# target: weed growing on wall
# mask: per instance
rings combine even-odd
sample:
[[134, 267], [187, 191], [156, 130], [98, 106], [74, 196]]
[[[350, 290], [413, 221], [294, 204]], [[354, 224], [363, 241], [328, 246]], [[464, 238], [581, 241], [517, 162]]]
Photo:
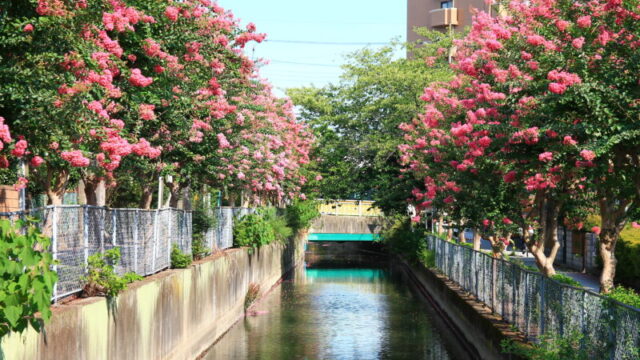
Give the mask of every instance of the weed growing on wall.
[[184, 253], [180, 250], [176, 244], [173, 244], [171, 254], [171, 268], [178, 269], [183, 269], [188, 267], [192, 263], [192, 259], [190, 255]]
[[[40, 331], [43, 325], [51, 316], [50, 304], [57, 275], [52, 269], [54, 262], [51, 254], [44, 250], [50, 247], [50, 239], [42, 234], [34, 225], [28, 222], [18, 221], [13, 225], [7, 220], [0, 220], [0, 338], [11, 331], [23, 332], [30, 324], [36, 331]], [[24, 229], [24, 233], [20, 233], [20, 229]]]
[[121, 257], [120, 248], [117, 247], [101, 253], [96, 253], [88, 258], [87, 276], [83, 277], [85, 284], [82, 295], [86, 297], [97, 296], [102, 296], [113, 297], [122, 291], [126, 289], [129, 283], [142, 279], [143, 277], [137, 274], [131, 272], [127, 273], [122, 276], [117, 275], [115, 271], [115, 267], [119, 262]]

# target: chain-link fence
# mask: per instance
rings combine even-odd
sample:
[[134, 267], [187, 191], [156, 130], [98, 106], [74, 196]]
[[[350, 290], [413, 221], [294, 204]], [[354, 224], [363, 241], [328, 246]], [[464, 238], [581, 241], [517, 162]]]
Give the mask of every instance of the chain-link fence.
[[141, 275], [149, 275], [170, 267], [171, 244], [176, 244], [184, 253], [191, 253], [191, 212], [174, 209], [145, 210], [135, 209], [111, 209], [102, 207], [79, 205], [69, 206], [50, 206], [23, 212], [0, 213], [0, 217], [15, 220], [28, 217], [35, 218], [44, 234], [51, 237], [51, 251], [57, 262], [53, 269], [58, 273], [59, 279], [54, 289], [54, 301], [82, 290], [83, 285], [82, 278], [85, 274], [88, 257], [96, 253], [119, 247], [121, 252], [121, 261], [115, 270], [120, 274], [133, 271]]
[[522, 331], [530, 340], [537, 341], [544, 334], [551, 336], [582, 336], [581, 343], [592, 359], [637, 359], [640, 342], [640, 309], [617, 302], [593, 292], [559, 283], [536, 272], [525, 270], [514, 264], [464, 246], [445, 241], [434, 236], [427, 236], [427, 245], [430, 250], [435, 251], [436, 267], [451, 279], [470, 292], [509, 322]]
[[233, 229], [234, 219], [241, 218], [246, 215], [255, 212], [255, 208], [239, 207], [217, 207], [208, 210], [211, 217], [215, 218], [214, 222], [215, 226], [209, 227], [204, 236], [205, 242], [205, 246], [209, 249], [214, 251], [227, 249], [233, 247]]

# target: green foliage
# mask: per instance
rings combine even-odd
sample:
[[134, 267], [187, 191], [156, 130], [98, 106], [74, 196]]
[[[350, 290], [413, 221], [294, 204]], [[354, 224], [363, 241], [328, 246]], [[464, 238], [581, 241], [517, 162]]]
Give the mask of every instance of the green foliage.
[[423, 44], [418, 50], [413, 49], [416, 56], [411, 58], [397, 58], [397, 52], [405, 50], [399, 44], [379, 49], [364, 48], [349, 55], [349, 63], [343, 66], [343, 73], [339, 83], [321, 88], [307, 88], [289, 89], [288, 94], [300, 109], [300, 118], [311, 124], [318, 141], [315, 157], [324, 160], [314, 165], [324, 178], [319, 185], [320, 195], [325, 198], [374, 199], [377, 206], [387, 213], [405, 212], [407, 195], [416, 184], [411, 177], [401, 177], [398, 147], [403, 141], [403, 133], [397, 126], [413, 118], [422, 110], [424, 104], [420, 98], [426, 84], [435, 81], [446, 81], [452, 76], [448, 63], [442, 62], [430, 67], [424, 65], [424, 56], [435, 55], [438, 48], [450, 46], [451, 40], [448, 35], [436, 31], [424, 34], [432, 41]]
[[511, 354], [533, 360], [588, 360], [593, 359], [592, 355], [594, 351], [589, 343], [582, 341], [585, 336], [577, 331], [567, 336], [563, 337], [556, 335], [544, 335], [540, 336], [539, 343], [531, 344], [522, 344], [507, 340], [503, 340], [501, 343], [503, 353]]
[[418, 254], [418, 258], [419, 262], [423, 264], [425, 267], [430, 268], [435, 268], [436, 264], [435, 257], [436, 256], [435, 251], [431, 250], [424, 248], [426, 249], [421, 249]]
[[523, 269], [534, 272], [539, 272], [539, 270], [537, 267], [533, 266], [526, 265], [522, 259], [511, 257], [508, 261], [518, 266]]
[[194, 260], [198, 260], [207, 256], [212, 252], [206, 246], [205, 237], [204, 239], [204, 234], [200, 233], [196, 233], [194, 232], [192, 236], [192, 256]]
[[423, 228], [413, 226], [410, 220], [407, 216], [396, 215], [390, 218], [390, 224], [387, 228], [383, 230], [382, 236], [382, 240], [391, 252], [395, 253], [404, 257], [409, 261], [415, 263], [423, 263], [427, 267], [431, 256], [426, 247], [425, 236], [425, 232]]
[[551, 277], [551, 279], [552, 279], [563, 284], [565, 284], [576, 287], [582, 287], [581, 283], [566, 275], [562, 274], [556, 274]]
[[291, 205], [287, 206], [285, 213], [286, 219], [289, 227], [296, 231], [303, 229], [309, 228], [313, 220], [320, 215], [317, 202], [312, 200], [295, 200]]
[[83, 291], [83, 295], [87, 297], [94, 296], [102, 296], [113, 297], [122, 291], [126, 289], [129, 283], [142, 279], [141, 276], [132, 272], [127, 273], [122, 276], [117, 275], [115, 271], [115, 267], [119, 262], [121, 257], [120, 248], [116, 247], [101, 253], [97, 253], [88, 257], [88, 263], [87, 276], [83, 277], [85, 284]]
[[289, 227], [286, 217], [279, 214], [277, 209], [274, 207], [268, 207], [257, 210], [258, 213], [263, 217], [267, 224], [273, 231], [274, 236], [277, 241], [283, 242], [289, 238], [293, 235], [293, 231], [291, 227]]
[[[11, 331], [22, 332], [30, 325], [39, 332], [44, 323], [50, 319], [51, 315], [50, 305], [54, 287], [57, 280], [57, 274], [51, 270], [54, 262], [51, 254], [41, 249], [48, 249], [50, 245], [50, 239], [42, 235], [34, 225], [28, 222], [18, 221], [14, 227], [8, 220], [0, 220], [0, 338]], [[20, 229], [25, 229], [24, 234], [19, 233]]]
[[626, 288], [622, 286], [617, 286], [609, 293], [605, 295], [610, 298], [620, 302], [634, 307], [640, 309], [640, 294], [636, 293], [632, 288]]
[[255, 249], [273, 242], [276, 238], [276, 236], [273, 229], [263, 216], [258, 211], [257, 213], [245, 215], [241, 220], [236, 223], [233, 229], [234, 241], [234, 245], [239, 247], [248, 246]]
[[183, 253], [176, 244], [173, 243], [171, 253], [171, 268], [178, 269], [183, 269], [188, 267], [192, 263], [192, 259], [190, 255]]
[[615, 279], [618, 282], [635, 288], [640, 290], [640, 241], [634, 243], [634, 238], [627, 237], [629, 233], [623, 231], [621, 238], [616, 245], [615, 254], [617, 261]]

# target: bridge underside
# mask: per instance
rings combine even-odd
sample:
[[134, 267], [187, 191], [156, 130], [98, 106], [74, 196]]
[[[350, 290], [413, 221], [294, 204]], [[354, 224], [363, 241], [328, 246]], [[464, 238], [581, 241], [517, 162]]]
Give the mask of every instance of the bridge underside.
[[370, 234], [337, 233], [311, 233], [307, 236], [309, 241], [367, 241], [369, 242], [377, 240], [381, 237], [379, 234]]

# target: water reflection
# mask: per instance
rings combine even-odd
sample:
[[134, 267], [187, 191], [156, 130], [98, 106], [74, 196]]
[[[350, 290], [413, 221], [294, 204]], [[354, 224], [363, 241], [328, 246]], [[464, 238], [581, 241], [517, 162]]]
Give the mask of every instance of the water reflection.
[[423, 302], [418, 301], [405, 284], [386, 270], [370, 268], [332, 269], [302, 268], [297, 270], [292, 278], [273, 290], [255, 309], [266, 314], [246, 318], [237, 324], [204, 355], [205, 360], [251, 359], [450, 359], [452, 346], [443, 341], [447, 334], [437, 330]]

